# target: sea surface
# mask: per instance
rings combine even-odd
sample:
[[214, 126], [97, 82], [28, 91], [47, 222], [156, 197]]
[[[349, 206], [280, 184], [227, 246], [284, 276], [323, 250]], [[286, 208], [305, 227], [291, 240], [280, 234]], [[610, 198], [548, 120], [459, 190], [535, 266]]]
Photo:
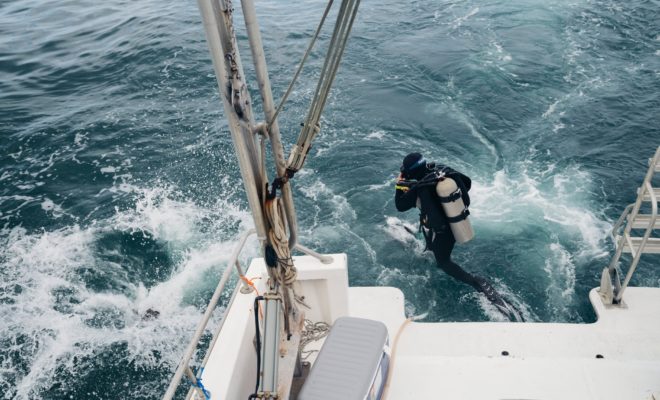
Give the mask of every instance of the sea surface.
[[[323, 126], [304, 169], [292, 180], [303, 244], [323, 252], [347, 252], [351, 285], [397, 286], [405, 293], [407, 315], [423, 315], [426, 321], [499, 321], [503, 319], [481, 295], [438, 270], [430, 253], [405, 227], [416, 229], [417, 212], [397, 213], [393, 201], [393, 181], [403, 157], [414, 150], [463, 172], [473, 179], [471, 218], [477, 237], [455, 248], [453, 258], [467, 270], [488, 278], [530, 321], [588, 323], [596, 319], [587, 297], [613, 253], [611, 227], [627, 204], [633, 202], [655, 148], [660, 144], [660, 2], [636, 0], [363, 1], [323, 118]], [[64, 0], [49, 3], [33, 0], [0, 1], [0, 399], [160, 399], [241, 233], [252, 225], [195, 1]], [[324, 9], [324, 1], [263, 0], [257, 3], [275, 100], [282, 96]], [[297, 136], [313, 92], [330, 35], [326, 28], [279, 120], [287, 153]], [[258, 112], [260, 102], [238, 3], [237, 29], [249, 87]], [[643, 258], [632, 284], [660, 287], [656, 257]], [[242, 256], [243, 263], [260, 254], [253, 239]]]

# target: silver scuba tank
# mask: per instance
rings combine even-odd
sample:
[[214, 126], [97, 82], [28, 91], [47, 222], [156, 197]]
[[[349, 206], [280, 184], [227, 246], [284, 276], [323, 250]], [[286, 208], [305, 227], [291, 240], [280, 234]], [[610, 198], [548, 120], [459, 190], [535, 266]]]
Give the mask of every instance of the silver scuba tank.
[[450, 224], [451, 229], [456, 241], [460, 244], [467, 242], [474, 237], [474, 231], [468, 218], [469, 213], [462, 200], [461, 191], [454, 180], [448, 177], [444, 177], [439, 180], [436, 186], [436, 192], [440, 199], [443, 208]]

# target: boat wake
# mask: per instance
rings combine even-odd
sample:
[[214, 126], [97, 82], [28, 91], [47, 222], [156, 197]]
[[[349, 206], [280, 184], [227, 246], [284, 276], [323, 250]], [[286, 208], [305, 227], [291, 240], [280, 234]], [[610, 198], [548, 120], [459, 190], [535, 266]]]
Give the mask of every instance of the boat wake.
[[[5, 399], [55, 397], [68, 394], [88, 398], [94, 397], [93, 393], [103, 391], [126, 399], [140, 379], [148, 379], [155, 394], [161, 392], [158, 376], [166, 377], [175, 366], [200, 316], [199, 308], [205, 304], [234, 247], [232, 228], [247, 229], [250, 225], [248, 213], [228, 204], [218, 204], [217, 208], [209, 209], [179, 198], [170, 188], [137, 189], [133, 187], [134, 206], [117, 212], [114, 216], [85, 226], [74, 225], [51, 231], [30, 232], [20, 227], [2, 230], [0, 300], [0, 357], [2, 364], [0, 391]], [[118, 379], [126, 369], [143, 372]], [[256, 255], [254, 251], [244, 253], [244, 260]], [[103, 376], [96, 376], [93, 371], [103, 371]], [[127, 385], [117, 387], [123, 380]]]

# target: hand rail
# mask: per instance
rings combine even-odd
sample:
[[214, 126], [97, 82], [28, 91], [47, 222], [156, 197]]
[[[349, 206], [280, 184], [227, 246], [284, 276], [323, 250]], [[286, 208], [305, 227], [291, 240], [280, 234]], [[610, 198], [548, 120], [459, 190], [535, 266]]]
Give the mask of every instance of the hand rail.
[[[645, 183], [644, 188], [649, 194], [652, 202], [651, 204], [652, 210], [650, 222], [641, 241], [637, 250], [633, 253], [634, 255], [633, 261], [626, 276], [621, 288], [616, 295], [614, 301], [619, 302], [622, 298], [624, 292], [628, 285], [637, 266], [647, 242], [654, 228], [656, 222], [658, 209], [657, 208], [657, 199], [650, 182], [648, 179]], [[641, 190], [640, 196], [644, 196], [644, 190]], [[655, 168], [654, 164], [651, 168]], [[631, 250], [634, 250], [631, 245]]]
[[[657, 221], [658, 215], [658, 207], [657, 203], [658, 199], [651, 184], [651, 181], [656, 171], [657, 166], [660, 161], [660, 146], [658, 146], [654, 155], [649, 161], [650, 166], [644, 178], [642, 185], [639, 190], [635, 203], [628, 205], [620, 217], [613, 226], [612, 233], [614, 237], [626, 220], [624, 232], [619, 238], [616, 244], [616, 252], [608, 267], [609, 272], [608, 276], [614, 275], [616, 278], [614, 283], [615, 287], [611, 295], [609, 303], [620, 303], [622, 299], [623, 293], [627, 287], [638, 264]], [[642, 239], [636, 249], [630, 235], [635, 220], [638, 215], [646, 193], [650, 196], [651, 202], [652, 214]], [[633, 258], [623, 283], [621, 283], [616, 272], [616, 268], [626, 244], [629, 248]], [[603, 272], [603, 279], [606, 279], [606, 272]]]
[[624, 210], [622, 214], [619, 218], [614, 224], [611, 232], [613, 237], [617, 235], [617, 231], [621, 228], [622, 225], [625, 220], [625, 218], [630, 212], [635, 205], [635, 203], [630, 203]]
[[333, 258], [332, 257], [327, 255], [323, 255], [314, 251], [299, 243], [295, 244], [295, 249], [300, 251], [305, 254], [309, 255], [316, 258], [322, 262], [324, 264], [329, 264], [333, 262]]
[[181, 380], [189, 365], [190, 360], [196, 349], [198, 343], [213, 313], [232, 271], [236, 266], [238, 257], [246, 242], [248, 237], [256, 233], [256, 229], [251, 229], [243, 233], [238, 243], [231, 256], [230, 261], [227, 265], [208, 305], [202, 318], [198, 324], [195, 332], [182, 358], [162, 400], [170, 400], [172, 399]]

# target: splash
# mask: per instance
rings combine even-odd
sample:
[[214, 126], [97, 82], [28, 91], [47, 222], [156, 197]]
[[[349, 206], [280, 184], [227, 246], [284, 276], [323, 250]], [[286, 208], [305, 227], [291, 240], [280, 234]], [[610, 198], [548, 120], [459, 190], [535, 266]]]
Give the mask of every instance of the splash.
[[[199, 318], [200, 294], [214, 290], [207, 281], [216, 281], [232, 252], [236, 230], [241, 231], [249, 227], [249, 214], [230, 204], [219, 202], [214, 208], [205, 208], [182, 198], [169, 188], [135, 189], [136, 200], [133, 207], [118, 211], [113, 217], [87, 226], [74, 225], [56, 230], [31, 233], [20, 227], [2, 231], [0, 299], [0, 340], [3, 344], [0, 384], [5, 399], [38, 397], [64, 377], [59, 371], [83, 372], [84, 364], [81, 360], [94, 360], [101, 353], [121, 344], [126, 348], [117, 363], [128, 363], [136, 368], [174, 368]], [[129, 241], [130, 248], [164, 245], [170, 256], [157, 261], [155, 268], [171, 268], [171, 273], [162, 276], [162, 280], [147, 287], [131, 264], [135, 260], [121, 253], [125, 248], [105, 248], [107, 235], [120, 234]], [[149, 310], [157, 310], [157, 318], [144, 318]], [[244, 260], [256, 254], [247, 250], [243, 255]], [[247, 248], [254, 248], [257, 243], [248, 243]]]
[[[503, 170], [497, 171], [489, 184], [474, 180], [471, 192], [472, 198], [473, 224], [496, 225], [508, 233], [522, 232], [525, 227], [536, 226], [559, 231], [563, 234], [569, 234], [578, 238], [585, 256], [602, 256], [605, 251], [603, 243], [611, 226], [612, 225], [590, 210], [588, 203], [588, 189], [591, 184], [589, 175], [576, 167], [570, 167], [562, 172], [554, 170], [554, 166], [549, 166], [547, 170], [536, 176], [524, 168], [516, 178]], [[556, 225], [548, 226], [548, 221]]]

